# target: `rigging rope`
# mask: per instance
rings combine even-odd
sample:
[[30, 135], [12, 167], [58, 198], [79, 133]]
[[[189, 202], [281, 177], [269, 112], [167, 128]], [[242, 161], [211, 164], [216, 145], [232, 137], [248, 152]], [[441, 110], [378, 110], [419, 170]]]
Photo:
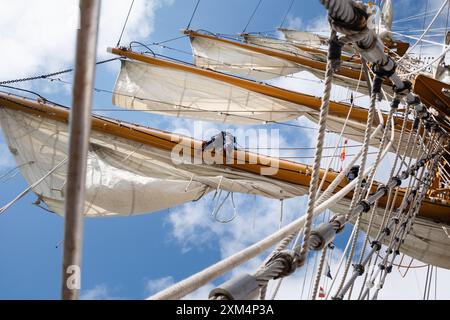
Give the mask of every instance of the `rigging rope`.
[[[4, 173], [5, 174], [0, 175], [0, 181], [5, 182], [15, 177], [20, 171], [20, 169], [28, 165], [30, 165], [34, 163], [34, 161], [31, 161], [18, 165]], [[7, 177], [8, 176], [10, 177]], [[6, 180], [3, 180], [4, 179]]]
[[441, 6], [436, 14], [432, 20], [429, 25], [419, 38], [417, 42], [412, 46], [410, 47], [403, 57], [402, 57], [396, 62], [398, 63], [404, 59], [405, 59], [405, 57], [413, 51], [416, 46], [420, 43], [431, 28], [449, 1], [450, 0], [444, 0], [443, 4]]
[[[363, 180], [365, 176], [364, 173], [368, 156], [373, 118], [375, 110], [377, 98], [379, 91], [374, 89], [372, 90], [371, 99], [364, 141], [363, 146], [363, 151], [358, 175], [357, 179], [357, 183], [347, 215], [345, 217], [345, 221], [349, 221], [351, 219], [351, 215], [356, 205], [363, 197], [366, 187], [362, 187]], [[342, 277], [336, 293], [336, 297], [340, 295], [346, 279], [349, 270], [351, 265], [353, 256], [356, 248], [359, 232], [359, 227], [362, 213], [358, 215], [354, 228], [356, 229], [354, 234], [347, 263], [344, 269], [344, 273]], [[377, 75], [374, 82], [379, 80]], [[370, 182], [366, 182], [366, 186], [369, 185]], [[373, 168], [375, 168], [374, 164]]]
[[295, 0], [291, 0], [290, 4], [287, 11], [284, 16], [280, 25], [280, 28], [282, 28], [284, 24], [288, 17], [288, 16], [292, 9], [294, 4]]
[[126, 19], [123, 26], [120, 36], [117, 43], [117, 47], [119, 47], [125, 30], [131, 13], [132, 9], [134, 5], [135, 0], [132, 0], [128, 13], [126, 17]]
[[[392, 188], [388, 193], [388, 197], [383, 215], [382, 221], [378, 230], [377, 237], [378, 238], [385, 226], [386, 219], [388, 214], [388, 208], [390, 207], [392, 198]], [[402, 143], [410, 108], [408, 107], [404, 115], [402, 128], [400, 134], [396, 150], [401, 150]], [[395, 173], [395, 169], [397, 166], [399, 158], [400, 157], [399, 152], [396, 152], [396, 156], [389, 175], [388, 181], [392, 180]], [[361, 257], [359, 263], [361, 265], [363, 258], [365, 254], [365, 250], [368, 243], [368, 237], [370, 233], [370, 228], [368, 227], [366, 234], [366, 238], [364, 242], [364, 245], [361, 252]], [[361, 288], [358, 299], [360, 299], [363, 292], [364, 287], [366, 283], [369, 272], [366, 272]], [[374, 213], [372, 210], [371, 217], [371, 221], [369, 222], [369, 226], [371, 225]], [[370, 258], [368, 263], [370, 267], [372, 258]], [[389, 210], [389, 216], [391, 213]], [[391, 125], [391, 130], [393, 127]], [[403, 165], [403, 163], [400, 164]]]
[[[422, 53], [423, 47], [421, 42], [421, 45], [419, 55], [419, 60], [422, 56]], [[424, 16], [423, 21], [423, 27], [421, 28], [425, 29], [426, 23], [426, 16]], [[430, 0], [427, 0], [425, 10], [426, 13], [428, 10], [428, 8]]]
[[450, 10], [450, 1], [447, 5], [447, 12], [446, 19], [445, 34], [444, 36], [446, 36], [448, 31], [449, 18]]
[[411, 16], [393, 21], [393, 24], [395, 24], [403, 22], [407, 22], [412, 20], [416, 20], [421, 18], [424, 16], [430, 16], [434, 14], [438, 9], [434, 9], [436, 10], [433, 10], [426, 12]]
[[[316, 153], [310, 185], [304, 230], [303, 242], [298, 253], [298, 265], [302, 266], [304, 263], [308, 252], [309, 238], [311, 234], [311, 229], [317, 194], [318, 183], [320, 172], [320, 166], [324, 143], [326, 126], [330, 102], [333, 77], [336, 61], [334, 60], [330, 48], [330, 53], [328, 58], [325, 77], [325, 83], [319, 120], [319, 129], [317, 138]], [[330, 37], [333, 41], [337, 41], [337, 33], [332, 30]]]
[[17, 196], [10, 202], [1, 208], [0, 209], [0, 215], [4, 214], [6, 210], [7, 210], [31, 191], [40, 184], [48, 177], [61, 167], [66, 163], [68, 159], [66, 158], [58, 164], [41, 178], [34, 183], [32, 184]]
[[[367, 288], [365, 292], [360, 291], [360, 299], [364, 299], [367, 296], [369, 296], [369, 289], [373, 287], [375, 279], [378, 273], [380, 273], [382, 270], [377, 263], [379, 256], [378, 253], [374, 261], [372, 269], [371, 279], [367, 285]], [[405, 210], [407, 205], [410, 201], [408, 200], [406, 202], [402, 201], [402, 203], [397, 211], [397, 219], [402, 216]], [[382, 231], [389, 230], [392, 228], [387, 226], [389, 225], [384, 226], [382, 225], [377, 236], [377, 240], [382, 234]], [[395, 196], [389, 211], [389, 219], [391, 219], [391, 215], [394, 209], [394, 205], [396, 197]], [[408, 187], [408, 194], [403, 198], [409, 199], [410, 192], [412, 184], [412, 178]], [[382, 260], [384, 264], [385, 264], [389, 256], [390, 255], [386, 255]], [[392, 237], [389, 243], [389, 249], [393, 245], [393, 241], [394, 237]], [[396, 223], [394, 233], [398, 232], [397, 231], [397, 225]], [[399, 173], [403, 165], [402, 163], [398, 171]], [[363, 290], [365, 284], [364, 280], [363, 286], [361, 290]], [[369, 261], [372, 260], [370, 256]], [[409, 170], [407, 166], [407, 170], [405, 172]], [[396, 196], [398, 192], [398, 188], [396, 194]], [[377, 268], [376, 273], [375, 268]], [[372, 277], [374, 273], [376, 274]]]
[[[67, 69], [60, 71], [48, 74], [46, 74], [35, 76], [25, 78], [21, 78], [12, 80], [0, 81], [0, 85], [4, 85], [18, 83], [36, 80], [41, 79], [45, 79], [59, 75], [69, 73], [74, 71], [74, 68], [69, 68], [71, 69]], [[117, 57], [97, 62], [96, 65], [100, 65], [103, 64], [117, 60], [118, 60], [122, 59]]]
[[[235, 219], [238, 215], [234, 199], [234, 195], [233, 192], [228, 192], [224, 198], [220, 203], [220, 198], [222, 194], [223, 190], [224, 189], [220, 189], [219, 193], [215, 195], [214, 196], [215, 199], [217, 195], [217, 201], [211, 214], [215, 221], [220, 223], [223, 224], [227, 224], [235, 220]], [[219, 216], [221, 210], [223, 206], [226, 201], [231, 195], [231, 202], [233, 210], [233, 216], [227, 219], [220, 219]]]
[[[427, 182], [421, 183], [422, 177], [425, 172], [425, 165], [421, 169], [420, 177], [417, 181], [417, 185], [414, 190], [420, 190], [419, 189], [419, 184], [422, 184], [423, 188], [419, 194], [417, 191], [413, 201], [409, 200], [408, 202], [414, 204], [407, 210], [408, 205], [401, 205], [396, 220], [395, 229], [393, 234], [389, 243], [388, 254], [380, 265], [377, 271], [370, 281], [365, 292], [364, 293], [361, 298], [364, 299], [369, 293], [369, 289], [373, 287], [376, 278], [380, 273], [380, 280], [375, 293], [371, 299], [377, 299], [379, 293], [388, 274], [392, 268], [395, 257], [399, 254], [399, 250], [404, 238], [410, 231], [418, 211], [429, 187], [432, 179], [437, 168], [438, 159], [442, 156], [442, 147], [435, 145], [428, 153], [437, 151], [431, 156], [427, 156], [427, 159], [433, 158], [433, 162], [429, 171], [426, 176]], [[387, 262], [388, 256], [393, 253], [395, 253], [388, 266]], [[392, 250], [394, 243], [397, 243], [395, 250]], [[407, 199], [410, 199], [413, 194], [411, 192]], [[403, 236], [397, 236], [402, 232]], [[397, 229], [400, 224], [401, 228]], [[390, 230], [391, 226], [387, 229]], [[382, 274], [379, 272], [385, 272]]]
[[[183, 110], [183, 112], [190, 112], [194, 113], [199, 112], [216, 113], [220, 113], [224, 115], [254, 120], [258, 120], [265, 124], [269, 124], [292, 127], [297, 128], [314, 130], [318, 130], [317, 128], [309, 127], [286, 122], [272, 121], [268, 122], [258, 118], [254, 117], [237, 115], [238, 114], [229, 114], [230, 110], [218, 110], [220, 109], [210, 110], [202, 109], [176, 104], [178, 105], [174, 105], [179, 108], [187, 109], [189, 110]], [[113, 91], [99, 88], [92, 89], [96, 92], [102, 92], [110, 94], [114, 94], [119, 95], [125, 97], [131, 97], [135, 99], [146, 101], [159, 103], [174, 106], [173, 102], [168, 102], [160, 100], [150, 99], [134, 96], [128, 95]], [[164, 112], [171, 112], [178, 113], [180, 110], [154, 109], [150, 110], [146, 109], [135, 109], [131, 110], [125, 109], [94, 109], [94, 111], [103, 112], [155, 112], [159, 111]], [[345, 135], [352, 137], [363, 137], [363, 135], [356, 134], [352, 133], [348, 133]], [[69, 85], [72, 83], [64, 81], [60, 79], [52, 79], [53, 81], [57, 81]], [[277, 111], [269, 110], [260, 110], [257, 112], [265, 113], [270, 112], [277, 113]], [[281, 112], [299, 112], [298, 110], [288, 109], [287, 110], [278, 111]], [[230, 112], [239, 113], [248, 113], [248, 111], [234, 110]], [[327, 129], [326, 133], [340, 133], [337, 131]], [[343, 102], [347, 100], [344, 99], [337, 102]], [[307, 113], [310, 114], [316, 113], [311, 111]], [[44, 98], [42, 99], [49, 101]], [[16, 89], [20, 88], [13, 88]]]
[[198, 8], [201, 0], [198, 0], [192, 14], [190, 19], [186, 28], [186, 30], [189, 30], [194, 18]]
[[445, 226], [442, 226], [442, 228], [444, 232], [449, 239], [450, 241], [450, 234]]
[[260, 6], [262, 2], [262, 0], [259, 0], [258, 4], [257, 5], [249, 19], [246, 26], [245, 27], [242, 32], [243, 34], [246, 33], [247, 29], [252, 21]]

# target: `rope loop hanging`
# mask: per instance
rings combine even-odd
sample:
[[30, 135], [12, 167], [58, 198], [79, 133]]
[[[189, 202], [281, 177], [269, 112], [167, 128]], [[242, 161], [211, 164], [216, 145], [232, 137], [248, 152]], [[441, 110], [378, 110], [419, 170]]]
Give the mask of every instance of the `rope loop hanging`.
[[[222, 224], [226, 224], [230, 223], [234, 221], [238, 215], [238, 212], [235, 204], [234, 197], [234, 193], [232, 192], [228, 192], [221, 202], [220, 200], [223, 190], [220, 190], [218, 194], [215, 194], [213, 200], [217, 197], [217, 200], [212, 213], [211, 214], [211, 215], [215, 221], [220, 223]], [[233, 214], [230, 218], [226, 219], [221, 219], [219, 215], [225, 203], [231, 196], [231, 202], [233, 210]]]

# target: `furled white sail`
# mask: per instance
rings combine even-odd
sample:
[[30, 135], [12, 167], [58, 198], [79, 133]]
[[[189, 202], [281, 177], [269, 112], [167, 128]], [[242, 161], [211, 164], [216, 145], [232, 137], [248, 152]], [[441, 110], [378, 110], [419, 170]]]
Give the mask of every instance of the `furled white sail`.
[[[278, 122], [291, 120], [303, 116], [315, 122], [319, 122], [318, 115], [315, 109], [296, 103], [280, 99], [254, 91], [249, 90], [227, 82], [222, 81], [197, 73], [159, 65], [126, 60], [122, 62], [122, 66], [113, 95], [113, 103], [124, 108], [148, 111], [153, 113], [209, 121], [219, 121], [232, 124], [259, 124], [274, 121]], [[365, 120], [354, 121], [350, 119], [344, 131], [344, 136], [358, 142], [363, 142], [366, 127]], [[336, 116], [331, 110], [327, 123], [327, 128], [337, 133], [341, 131], [346, 119], [346, 115]], [[378, 147], [381, 136], [381, 132], [370, 142], [374, 147]], [[314, 99], [316, 103], [320, 105], [320, 99], [306, 95], [302, 97], [306, 100]], [[399, 139], [400, 129], [396, 127], [395, 138]], [[402, 145], [401, 152], [407, 147], [406, 140]], [[364, 110], [354, 106], [354, 110], [358, 109]], [[286, 91], [286, 95], [293, 93]], [[393, 146], [398, 146], [396, 141]], [[261, 85], [255, 82], [255, 86]]]
[[252, 51], [241, 47], [203, 37], [191, 37], [191, 44], [194, 56], [194, 61], [197, 66], [252, 78], [259, 80], [269, 80], [284, 75], [289, 75], [300, 71], [302, 69], [296, 64], [286, 60]]
[[320, 36], [317, 34], [310, 32], [305, 32], [296, 30], [281, 28], [280, 27], [279, 31], [282, 32], [286, 40], [293, 42], [317, 47], [323, 45], [325, 45], [327, 40], [325, 37]]
[[[257, 35], [253, 35], [245, 34], [244, 38], [246, 42], [263, 47], [281, 51], [287, 53], [297, 56], [303, 57], [314, 61], [327, 62], [327, 46], [314, 46], [302, 45], [299, 43], [292, 42], [290, 41]], [[351, 60], [353, 49], [350, 47], [344, 47], [345, 51], [341, 54], [347, 59], [341, 62], [343, 67], [352, 68], [360, 70], [361, 66], [359, 62], [353, 61]]]
[[298, 118], [308, 108], [241, 88], [235, 85], [223, 82], [194, 73], [132, 61], [124, 61], [114, 90], [113, 103], [124, 108], [142, 110], [165, 115], [235, 124], [262, 124], [268, 121], [285, 121]]
[[313, 54], [309, 52], [303, 50], [299, 47], [288, 41], [259, 35], [249, 34], [244, 34], [243, 36], [245, 41], [248, 43], [270, 49], [278, 50], [282, 52], [311, 59], [316, 59], [317, 61], [321, 61], [326, 62], [326, 54], [322, 55], [317, 54]]
[[[307, 59], [325, 64], [327, 59], [326, 50], [322, 54], [318, 53], [310, 52], [303, 50], [293, 43], [282, 40], [256, 35], [245, 35], [245, 41], [251, 44], [278, 51]], [[368, 87], [366, 81], [359, 81], [362, 77], [361, 64], [350, 61], [342, 61], [342, 67], [354, 70], [360, 73], [360, 77], [351, 78], [336, 74], [334, 76], [334, 84], [352, 89], [360, 93], [368, 95], [369, 93]], [[305, 65], [306, 64], [297, 63], [298, 69], [300, 71], [307, 71], [320, 79], [324, 79], [325, 71], [323, 70]], [[391, 91], [391, 87], [385, 86], [385, 90]]]
[[[228, 191], [260, 195], [276, 198], [289, 198], [305, 194], [308, 189], [260, 176], [217, 166], [198, 164], [176, 164], [172, 161], [171, 152], [93, 130], [91, 137], [87, 175], [85, 215], [94, 217], [105, 216], [142, 214], [161, 210], [199, 199], [206, 194], [218, 188]], [[37, 181], [67, 158], [68, 142], [68, 127], [66, 123], [18, 111], [0, 108], [0, 123], [11, 151], [24, 177], [30, 185]], [[47, 178], [33, 190], [38, 196], [40, 200], [45, 202], [51, 210], [61, 215], [64, 213], [64, 192], [66, 181], [66, 167], [63, 166]]]

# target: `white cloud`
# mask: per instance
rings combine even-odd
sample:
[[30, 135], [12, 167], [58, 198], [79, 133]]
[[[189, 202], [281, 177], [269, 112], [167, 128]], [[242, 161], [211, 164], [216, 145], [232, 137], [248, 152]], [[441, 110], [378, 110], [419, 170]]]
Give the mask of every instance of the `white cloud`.
[[290, 15], [287, 17], [287, 21], [288, 29], [299, 30], [300, 30], [303, 25], [303, 22], [301, 18]]
[[173, 277], [169, 276], [170, 277], [165, 277], [157, 279], [148, 280], [146, 284], [146, 290], [148, 295], [151, 295], [165, 289], [175, 283]]
[[[0, 7], [3, 17], [0, 22], [0, 36], [4, 48], [6, 48], [0, 61], [0, 76], [2, 80], [11, 79], [55, 71], [73, 65], [77, 20], [78, 0], [46, 0], [34, 1], [20, 0], [14, 1], [0, 0]], [[98, 55], [101, 60], [108, 55], [106, 51], [107, 47], [116, 45], [130, 5], [130, 1], [104, 0], [102, 4], [98, 50]], [[136, 40], [146, 39], [154, 30], [154, 24], [155, 12], [160, 6], [173, 4], [173, 0], [136, 0], [134, 7], [124, 34], [122, 43], [127, 44], [131, 39]]]
[[[257, 197], [241, 195], [235, 195], [236, 205], [239, 213], [234, 221], [226, 225], [218, 223], [210, 216], [213, 210], [214, 204], [212, 199], [213, 195], [209, 195], [198, 202], [188, 204], [174, 210], [168, 219], [173, 227], [173, 237], [182, 244], [185, 251], [193, 247], [201, 248], [208, 244], [213, 245], [213, 240], [218, 239], [222, 256], [226, 257], [237, 251], [238, 251], [268, 235], [273, 232], [279, 227], [280, 219], [280, 201]], [[284, 215], [283, 219], [284, 223], [291, 221], [296, 217], [303, 213], [304, 204], [301, 197], [298, 199], [286, 200], [284, 204]], [[224, 205], [223, 209], [220, 214], [223, 217], [231, 217], [233, 210], [229, 200]]]
[[330, 27], [329, 29], [329, 24], [326, 13], [322, 15], [317, 16], [306, 23], [299, 17], [291, 15], [289, 15], [287, 19], [287, 23], [288, 29], [303, 31], [305, 30], [309, 31], [313, 31], [321, 34], [325, 32], [329, 33]]
[[113, 296], [110, 290], [106, 285], [102, 284], [98, 285], [91, 289], [85, 291], [80, 295], [80, 299], [83, 300], [120, 300], [120, 298], [116, 297]]

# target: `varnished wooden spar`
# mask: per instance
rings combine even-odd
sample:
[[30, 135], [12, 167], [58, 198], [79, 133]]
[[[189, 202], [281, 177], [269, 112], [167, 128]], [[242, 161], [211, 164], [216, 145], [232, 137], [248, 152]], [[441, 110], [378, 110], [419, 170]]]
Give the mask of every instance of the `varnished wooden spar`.
[[[318, 61], [310, 59], [279, 50], [264, 47], [226, 39], [189, 30], [187, 31], [188, 35], [192, 37], [203, 38], [220, 42], [240, 48], [252, 51], [258, 53], [278, 58], [320, 71], [325, 72], [326, 68], [326, 62]], [[336, 74], [358, 81], [361, 77], [361, 81], [366, 81], [364, 74], [361, 74], [361, 70], [346, 67], [342, 67], [340, 71]], [[313, 53], [319, 53], [322, 51], [297, 45], [298, 48]]]
[[[306, 52], [318, 54], [326, 57], [328, 53], [326, 51], [316, 48], [312, 46], [305, 45], [293, 41], [289, 42], [286, 42], [286, 44], [299, 49]], [[342, 55], [341, 59], [344, 61], [356, 63], [361, 63], [361, 59], [357, 56], [348, 56]], [[195, 37], [203, 35], [202, 33], [197, 32], [190, 30], [184, 32]], [[322, 43], [326, 43], [327, 39], [323, 37], [320, 37]], [[241, 36], [245, 38], [251, 35], [249, 34], [241, 34]], [[288, 30], [286, 29], [279, 29], [279, 31]], [[270, 38], [264, 38], [266, 39], [270, 41]], [[214, 37], [215, 40], [219, 37]], [[273, 40], [277, 40], [279, 39], [275, 39]]]
[[[124, 57], [137, 61], [143, 62], [148, 64], [194, 74], [202, 76], [258, 93], [274, 98], [307, 107], [316, 112], [320, 111], [321, 99], [317, 97], [272, 86], [258, 82], [222, 73], [207, 69], [197, 67], [192, 65], [154, 57], [128, 50], [124, 48], [108, 48], [109, 52]], [[329, 115], [337, 117], [345, 120], [351, 108], [350, 104], [340, 103], [332, 101], [329, 107]], [[361, 123], [366, 123], [368, 115], [368, 110], [360, 107], [354, 106], [351, 111], [349, 116], [349, 120]], [[401, 130], [403, 119], [394, 117], [395, 129]], [[411, 130], [412, 123], [408, 122], [406, 128]], [[387, 120], [387, 114], [383, 114], [384, 122]]]
[[[276, 57], [311, 69], [320, 72], [325, 72], [326, 68], [326, 62], [316, 60], [272, 48], [240, 42], [222, 38], [215, 36], [189, 30], [185, 32], [192, 37], [203, 38], [224, 43], [233, 46], [273, 57]], [[355, 61], [352, 57], [341, 56], [343, 61], [355, 63], [358, 67], [354, 68], [346, 66], [342, 66], [338, 72], [335, 75], [350, 79], [354, 81], [358, 81], [361, 79], [362, 83], [368, 81], [364, 72], [361, 73], [361, 61], [358, 57]], [[327, 56], [327, 52], [322, 50], [296, 44], [291, 44], [295, 47], [306, 52]], [[391, 84], [390, 79], [385, 79], [385, 85], [390, 86]]]
[[[401, 41], [388, 39], [384, 41], [386, 47], [395, 52], [396, 55], [400, 56], [404, 56], [408, 49], [410, 45], [409, 43]], [[290, 44], [302, 50], [315, 53], [321, 54], [326, 56], [328, 52], [308, 46], [299, 44], [292, 40], [289, 44]], [[358, 58], [350, 57], [346, 56], [342, 56], [342, 61], [360, 62], [362, 61]], [[328, 38], [321, 36], [319, 36], [321, 43], [327, 44]], [[278, 30], [282, 32], [287, 31], [294, 31], [289, 29], [279, 28]], [[347, 46], [351, 47], [350, 45]]]
[[[450, 85], [427, 76], [423, 74], [420, 74], [415, 78], [413, 90], [420, 98], [425, 105], [434, 109], [440, 114], [434, 117], [439, 124], [439, 125], [448, 132], [450, 132], [450, 97], [445, 94], [443, 90], [450, 90]], [[450, 153], [448, 152], [443, 155], [447, 161], [443, 164], [446, 169], [450, 170], [449, 162], [450, 164]], [[449, 193], [444, 194], [448, 197]]]
[[[170, 151], [180, 143], [191, 149], [193, 155], [201, 149], [203, 142], [186, 137], [159, 130], [96, 116], [92, 116], [92, 130], [108, 134], [126, 139], [161, 149]], [[263, 168], [267, 168], [271, 164], [276, 163], [280, 170], [270, 178], [306, 187], [309, 186], [310, 181], [311, 167], [303, 164], [260, 155], [244, 151], [237, 151], [235, 159], [245, 159], [245, 163], [225, 165], [234, 169], [260, 175]], [[68, 123], [69, 115], [69, 109], [55, 106], [11, 95], [0, 93], [0, 106], [5, 108], [55, 120], [61, 122]], [[423, 201], [420, 213], [420, 217], [441, 223], [450, 224], [450, 203], [438, 201], [434, 202], [428, 198]], [[324, 184], [324, 189], [335, 179], [338, 173], [329, 171]], [[400, 190], [397, 205], [401, 203], [406, 190]], [[348, 184], [344, 181], [337, 188], [336, 193]], [[383, 197], [379, 202], [380, 206], [385, 206], [387, 198]], [[324, 179], [325, 171], [321, 170], [320, 179]], [[374, 183], [373, 192], [378, 187], [378, 183]], [[351, 193], [346, 196], [350, 199]]]
[[422, 102], [429, 107], [431, 107], [438, 111], [440, 114], [440, 116], [435, 118], [443, 127], [450, 131], [450, 97], [445, 94], [442, 90], [450, 90], [450, 85], [440, 81], [434, 79], [422, 74], [420, 74], [415, 78], [413, 91], [420, 97]]

